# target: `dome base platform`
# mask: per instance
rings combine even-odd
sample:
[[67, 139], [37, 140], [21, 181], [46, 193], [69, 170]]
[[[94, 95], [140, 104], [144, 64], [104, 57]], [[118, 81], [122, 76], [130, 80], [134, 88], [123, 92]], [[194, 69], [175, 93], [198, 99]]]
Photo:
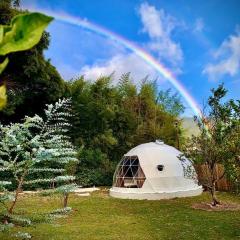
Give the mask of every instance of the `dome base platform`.
[[119, 188], [119, 189], [115, 187], [110, 189], [110, 196], [115, 198], [128, 199], [150, 200], [173, 199], [171, 198], [189, 197], [201, 195], [203, 190], [201, 186], [198, 187], [193, 189], [177, 191], [159, 192], [136, 192], [126, 191], [124, 192], [120, 190], [123, 188]]

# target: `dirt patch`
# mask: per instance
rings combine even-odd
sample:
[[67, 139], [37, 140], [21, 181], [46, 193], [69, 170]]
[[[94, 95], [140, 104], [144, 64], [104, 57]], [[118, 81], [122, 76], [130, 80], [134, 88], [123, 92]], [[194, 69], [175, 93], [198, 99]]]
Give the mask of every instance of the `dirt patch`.
[[197, 209], [208, 211], [240, 211], [240, 204], [228, 202], [229, 203], [222, 203], [216, 206], [213, 206], [209, 203], [197, 203], [192, 205], [192, 208]]

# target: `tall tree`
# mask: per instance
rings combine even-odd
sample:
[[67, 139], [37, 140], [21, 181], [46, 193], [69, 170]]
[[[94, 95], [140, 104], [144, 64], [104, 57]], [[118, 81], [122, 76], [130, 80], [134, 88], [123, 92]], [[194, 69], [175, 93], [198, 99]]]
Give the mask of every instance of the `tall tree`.
[[[189, 143], [186, 145], [185, 154], [196, 164], [204, 164], [206, 168], [206, 177], [203, 183], [208, 189], [212, 198], [212, 205], [215, 206], [220, 203], [216, 195], [216, 183], [224, 176], [231, 177], [235, 182], [240, 176], [240, 126], [240, 101], [229, 100], [224, 102], [224, 98], [227, 93], [227, 91], [222, 84], [216, 89], [212, 89], [212, 96], [209, 97], [208, 102], [209, 108], [208, 112], [203, 114], [202, 118], [196, 118], [200, 130], [200, 134], [197, 136], [193, 136]], [[219, 177], [217, 173], [217, 165], [221, 163], [224, 167], [224, 173]]]

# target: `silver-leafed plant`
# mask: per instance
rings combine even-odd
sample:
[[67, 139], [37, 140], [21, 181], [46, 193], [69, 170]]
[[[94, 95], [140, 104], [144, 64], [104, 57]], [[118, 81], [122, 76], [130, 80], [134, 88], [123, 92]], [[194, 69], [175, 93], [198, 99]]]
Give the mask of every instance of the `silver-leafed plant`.
[[[71, 117], [70, 108], [71, 110], [70, 99], [63, 99], [52, 105], [47, 105], [45, 112], [46, 117], [44, 118], [37, 115], [33, 117], [25, 117], [23, 123], [16, 123], [5, 126], [0, 125], [0, 176], [2, 176], [0, 183], [1, 189], [3, 193], [0, 197], [0, 203], [2, 203], [6, 210], [1, 216], [4, 223], [7, 224], [11, 223], [14, 218], [14, 209], [19, 198], [19, 194], [26, 185], [40, 183], [51, 183], [61, 189], [68, 189], [67, 184], [73, 185], [74, 176], [67, 175], [64, 167], [71, 162], [77, 162], [76, 152], [69, 138], [66, 134], [69, 128], [69, 117]], [[6, 185], [13, 185], [15, 181], [15, 192], [10, 192], [6, 189]], [[7, 177], [13, 175], [13, 180]], [[4, 180], [3, 176], [6, 176]]]

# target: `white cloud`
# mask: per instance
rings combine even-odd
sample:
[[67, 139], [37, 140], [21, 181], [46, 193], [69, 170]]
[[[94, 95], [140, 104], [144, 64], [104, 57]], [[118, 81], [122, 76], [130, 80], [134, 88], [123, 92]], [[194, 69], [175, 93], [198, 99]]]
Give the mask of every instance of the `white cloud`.
[[213, 53], [214, 61], [215, 59], [214, 63], [208, 63], [203, 70], [203, 74], [207, 74], [210, 80], [218, 80], [222, 78], [223, 76], [227, 75], [233, 77], [239, 74], [240, 72], [240, 33], [238, 30], [237, 33], [233, 35], [231, 35], [225, 40], [223, 42], [219, 48], [215, 51]]
[[202, 18], [197, 18], [194, 25], [194, 30], [192, 31], [197, 32], [202, 32], [203, 31], [205, 27], [204, 22]]
[[165, 13], [166, 12], [162, 9], [159, 10], [152, 6], [147, 3], [142, 3], [139, 8], [139, 12], [143, 26], [142, 31], [148, 34], [150, 38], [150, 42], [147, 45], [148, 48], [158, 54], [159, 60], [164, 60], [170, 63], [175, 66], [181, 64], [183, 60], [183, 52], [181, 48], [180, 44], [173, 40], [172, 36], [175, 29], [181, 25], [175, 20], [175, 18]]
[[[141, 81], [144, 77], [149, 76], [149, 79], [154, 79], [158, 77], [158, 75], [156, 71], [151, 66], [134, 54], [130, 53], [131, 54], [119, 54], [115, 56], [106, 62], [104, 63], [98, 63], [92, 66], [87, 65], [82, 68], [80, 74], [85, 76], [86, 79], [94, 80], [100, 77], [100, 76], [104, 76], [112, 74], [114, 71], [114, 81], [117, 82], [122, 74], [124, 73], [131, 72], [131, 76], [133, 80], [137, 83]], [[162, 81], [164, 81], [163, 78]]]
[[[158, 10], [153, 6], [152, 6], [147, 3], [140, 4], [139, 13], [143, 26], [142, 32], [148, 33], [149, 40], [145, 46], [151, 51], [157, 54], [160, 61], [164, 60], [170, 64], [172, 70], [176, 73], [180, 73], [181, 71], [180, 66], [183, 61], [183, 53], [179, 43], [175, 42], [172, 38], [173, 33], [177, 27], [181, 25], [177, 22], [175, 18], [165, 13], [163, 9]], [[80, 74], [85, 76], [88, 79], [96, 79], [101, 76], [108, 75], [114, 73], [114, 79], [116, 83], [122, 74], [127, 72], [131, 72], [131, 77], [136, 83], [142, 79], [146, 76], [149, 76], [149, 79], [153, 79], [158, 78], [161, 82], [166, 81], [163, 79], [159, 79], [159, 73], [150, 65], [140, 58], [133, 53], [127, 53], [124, 51], [120, 51], [120, 52], [104, 62], [98, 62], [92, 65], [86, 65], [81, 69]]]

